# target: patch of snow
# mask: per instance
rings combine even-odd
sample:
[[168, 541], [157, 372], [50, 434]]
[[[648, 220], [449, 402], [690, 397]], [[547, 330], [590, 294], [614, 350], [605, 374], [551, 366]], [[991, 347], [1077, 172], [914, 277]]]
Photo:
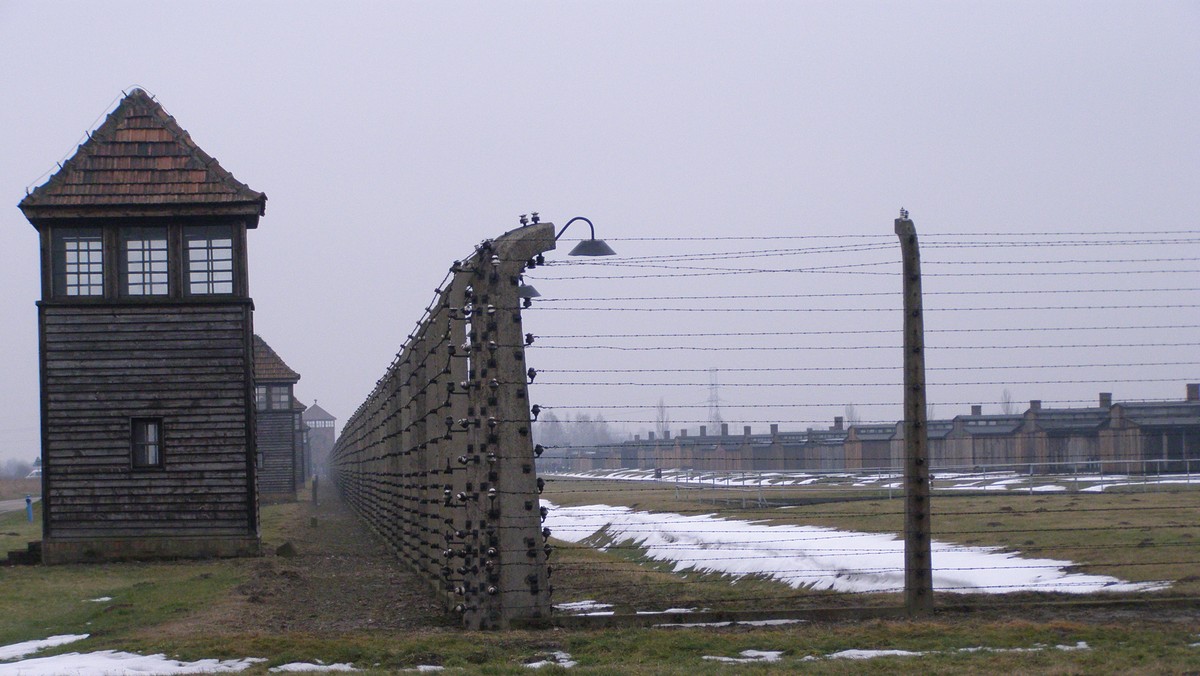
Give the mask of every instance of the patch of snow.
[[992, 482], [991, 486], [1005, 486], [1024, 483], [1027, 481], [1027, 477], [1015, 477], [1011, 478], [1003, 479]]
[[[828, 659], [872, 659], [877, 657], [894, 656], [921, 656], [925, 654], [924, 652], [918, 652], [902, 650], [874, 650], [852, 649], [829, 654], [824, 657]], [[808, 655], [804, 660], [818, 659]]]
[[85, 602], [98, 603], [102, 603], [112, 601], [112, 597], [104, 596], [106, 597], [100, 597], [98, 598], [85, 600]]
[[726, 474], [704, 473], [682, 470], [663, 469], [657, 478], [653, 469], [615, 469], [574, 472], [557, 472], [546, 475], [566, 479], [600, 479], [614, 481], [639, 481], [704, 486], [755, 486], [760, 485], [783, 486], [801, 486], [832, 478], [848, 478], [852, 476], [844, 474], [817, 476], [805, 472], [781, 473], [735, 472]]
[[1200, 483], [1200, 476], [1180, 478], [1158, 478], [1144, 477], [1140, 478], [1122, 477], [1109, 477], [1095, 485], [1080, 489], [1080, 492], [1102, 492], [1108, 489], [1141, 486], [1157, 486], [1171, 484], [1191, 484]]
[[342, 672], [359, 671], [352, 666], [354, 665], [348, 663], [322, 664], [316, 664], [300, 662], [295, 662], [270, 668], [268, 671], [273, 673], [288, 672]]
[[658, 628], [685, 628], [708, 627], [750, 626], [772, 626], [794, 624], [805, 622], [805, 620], [795, 619], [770, 619], [768, 620], [730, 621], [716, 622], [674, 623], [664, 623], [652, 625]]
[[[999, 648], [983, 647], [961, 648], [953, 652], [966, 653], [984, 652], [995, 653], [1025, 653], [1040, 652], [1046, 650], [1048, 647], [1042, 644], [1036, 644], [1030, 648]], [[1080, 641], [1073, 645], [1059, 645], [1053, 646], [1054, 649], [1062, 651], [1072, 651], [1087, 650], [1091, 648], [1085, 641]]]
[[745, 663], [768, 662], [775, 662], [780, 660], [783, 651], [772, 651], [742, 650], [739, 658], [719, 656], [703, 656], [703, 659], [708, 660], [729, 663]]
[[539, 669], [546, 666], [555, 665], [565, 668], [570, 668], [576, 666], [577, 662], [573, 660], [570, 654], [563, 651], [556, 651], [548, 655], [547, 659], [524, 664], [527, 668]]
[[15, 659], [27, 655], [35, 653], [43, 649], [67, 644], [88, 638], [90, 634], [81, 634], [77, 635], [60, 635], [52, 636], [46, 639], [27, 641], [0, 647], [0, 661]]
[[582, 601], [554, 604], [554, 609], [560, 611], [577, 614], [583, 614], [586, 612], [592, 612], [612, 608], [612, 605], [591, 600], [584, 600]]
[[0, 665], [0, 674], [10, 674], [24, 676], [111, 676], [130, 674], [151, 674], [158, 675], [228, 673], [240, 672], [256, 663], [266, 661], [261, 658], [247, 658], [239, 660], [227, 660], [207, 659], [189, 663], [169, 659], [161, 654], [147, 656], [109, 650], [83, 654], [75, 653], [32, 659]]
[[[991, 653], [1025, 653], [1040, 652], [1049, 648], [1044, 645], [1038, 644], [1030, 648], [999, 648], [981, 647], [963, 648], [951, 651], [918, 652], [892, 649], [878, 650], [852, 649], [828, 654], [822, 657], [814, 656], [805, 656], [801, 661], [813, 661], [821, 659], [870, 659], [878, 657], [899, 656], [912, 657], [933, 654], [966, 653], [986, 652]], [[1080, 641], [1073, 645], [1055, 645], [1053, 649], [1064, 651], [1074, 651], [1089, 650], [1090, 646], [1085, 641]]]
[[[674, 572], [698, 571], [725, 574], [737, 578], [750, 575], [767, 576], [796, 588], [853, 592], [897, 591], [904, 588], [904, 542], [897, 535], [843, 531], [827, 527], [778, 525], [721, 518], [713, 514], [699, 515], [637, 511], [622, 506], [596, 505], [561, 507], [542, 501], [550, 510], [546, 523], [559, 539], [577, 543], [599, 533], [615, 542], [634, 542], [652, 559], [673, 563]], [[1113, 577], [1066, 572], [1071, 561], [1027, 558], [992, 547], [970, 547], [933, 541], [934, 586], [941, 591], [957, 593], [1006, 593], [1022, 591], [1051, 591], [1075, 593], [1144, 591], [1165, 588], [1165, 583], [1129, 583]]]
[[[660, 476], [655, 476], [655, 469], [617, 469], [554, 473], [549, 476], [567, 479], [592, 479], [618, 481], [653, 482], [701, 487], [793, 487], [814, 485], [876, 487], [891, 490], [903, 489], [899, 474], [893, 472], [861, 473], [832, 472], [815, 474], [807, 471], [775, 472], [737, 471], [723, 472], [699, 472], [692, 470], [661, 469]], [[1076, 489], [1088, 492], [1101, 492], [1109, 488], [1135, 485], [1200, 484], [1200, 476], [1171, 475], [1160, 477], [1121, 474], [1042, 475], [1033, 476], [1009, 471], [947, 472], [938, 472], [936, 481], [950, 485], [936, 487], [937, 491], [963, 491], [968, 490], [1058, 492]]]

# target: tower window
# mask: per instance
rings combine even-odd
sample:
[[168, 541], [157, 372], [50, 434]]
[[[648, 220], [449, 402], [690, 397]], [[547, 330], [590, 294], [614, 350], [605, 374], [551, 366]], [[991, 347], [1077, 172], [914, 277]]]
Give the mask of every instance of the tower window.
[[135, 469], [150, 468], [163, 467], [162, 428], [162, 420], [158, 418], [142, 418], [131, 420], [132, 465]]
[[272, 386], [270, 389], [270, 408], [276, 410], [286, 410], [291, 408], [291, 396], [290, 387], [286, 386]]
[[232, 229], [227, 226], [197, 226], [185, 228], [184, 236], [187, 265], [187, 283], [188, 293], [192, 295], [217, 295], [234, 293], [234, 265]]
[[100, 228], [70, 228], [55, 231], [53, 244], [54, 268], [54, 295], [62, 297], [100, 297], [104, 296], [103, 251], [103, 240]]
[[290, 385], [258, 385], [255, 389], [257, 410], [261, 411], [268, 410], [290, 410], [292, 395]]
[[124, 255], [122, 274], [122, 285], [123, 293], [128, 296], [156, 296], [169, 294], [168, 271], [168, 246], [165, 228], [139, 228], [125, 231], [122, 236]]

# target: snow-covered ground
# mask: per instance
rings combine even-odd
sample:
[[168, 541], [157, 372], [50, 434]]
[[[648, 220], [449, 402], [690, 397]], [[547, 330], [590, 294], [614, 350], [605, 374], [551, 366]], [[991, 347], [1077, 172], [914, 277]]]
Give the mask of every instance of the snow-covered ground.
[[[653, 469], [610, 469], [581, 472], [544, 474], [549, 478], [598, 479], [624, 481], [653, 482], [691, 488], [750, 489], [766, 491], [775, 488], [809, 487], [827, 489], [854, 488], [899, 491], [902, 487], [900, 474], [891, 472], [715, 471], [703, 471], [663, 469], [658, 477]], [[933, 489], [951, 491], [1056, 492], [1074, 491], [1096, 492], [1128, 486], [1161, 487], [1182, 484], [1200, 485], [1200, 475], [1125, 475], [1121, 474], [1031, 475], [1009, 471], [969, 472], [934, 471]]]
[[58, 635], [43, 639], [23, 642], [6, 646], [0, 646], [0, 661], [5, 661], [27, 656], [47, 648], [68, 644], [88, 638], [89, 634], [80, 634], [78, 635]]
[[193, 662], [186, 662], [170, 659], [161, 654], [145, 656], [131, 653], [108, 650], [85, 653], [68, 653], [45, 657], [27, 657], [45, 648], [69, 643], [87, 638], [87, 635], [68, 635], [0, 647], [0, 661], [26, 657], [20, 661], [0, 663], [0, 676], [110, 676], [144, 674], [160, 675], [233, 673], [242, 671], [254, 664], [265, 660], [258, 658], [231, 660], [206, 659]]
[[[232, 673], [240, 672], [255, 664], [267, 661], [262, 658], [249, 658], [228, 660], [206, 659], [193, 662], [185, 662], [167, 658], [164, 654], [145, 655], [109, 650], [81, 653], [75, 652], [36, 658], [36, 653], [48, 648], [65, 645], [87, 639], [88, 634], [54, 636], [0, 647], [0, 676], [99, 676], [201, 674]], [[292, 663], [272, 668], [270, 672], [346, 672], [355, 670], [351, 664], [326, 664], [318, 663]]]
[[[852, 592], [902, 591], [904, 587], [904, 542], [894, 535], [844, 531], [826, 527], [780, 525], [699, 515], [639, 511], [620, 506], [596, 505], [561, 507], [542, 501], [550, 510], [546, 522], [554, 537], [571, 542], [587, 542], [603, 549], [618, 543], [635, 543], [651, 559], [671, 563], [677, 573], [691, 570], [735, 576], [765, 576], [798, 588]], [[1144, 591], [1166, 587], [1164, 583], [1130, 583], [1112, 577], [1068, 572], [1073, 562], [1027, 557], [986, 547], [973, 547], [933, 541], [934, 589], [950, 593], [1001, 593], [1027, 591], [1082, 593]]]

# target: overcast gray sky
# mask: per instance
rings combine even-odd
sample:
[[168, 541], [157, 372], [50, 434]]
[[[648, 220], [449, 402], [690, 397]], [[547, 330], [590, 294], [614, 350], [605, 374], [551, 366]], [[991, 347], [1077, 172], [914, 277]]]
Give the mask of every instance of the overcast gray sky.
[[[908, 207], [922, 233], [960, 233], [1196, 230], [1200, 152], [1200, 4], [1193, 2], [440, 2], [0, 2], [0, 81], [9, 93], [0, 114], [0, 191], [11, 207], [0, 210], [0, 313], [0, 458], [33, 458], [38, 452], [37, 340], [38, 246], [35, 232], [14, 206], [113, 108], [123, 89], [142, 85], [235, 177], [268, 195], [267, 214], [249, 240], [256, 329], [302, 377], [296, 392], [345, 420], [370, 390], [429, 301], [449, 264], [481, 240], [516, 226], [516, 215], [536, 210], [557, 223], [585, 214], [622, 254], [672, 250], [670, 244], [620, 243], [620, 238], [747, 235], [889, 234], [899, 206]], [[701, 389], [588, 396], [537, 391], [534, 397], [582, 403], [667, 399], [683, 405], [705, 400]], [[543, 333], [561, 332], [563, 314], [546, 313], [526, 320]], [[1182, 385], [1169, 384], [1120, 395], [1182, 397]], [[647, 320], [614, 313], [600, 320], [607, 329]], [[730, 354], [694, 359], [699, 368], [719, 366]], [[753, 396], [722, 389], [722, 399], [755, 403]], [[719, 283], [696, 280], [687, 290], [713, 292]], [[680, 288], [641, 284], [639, 289], [678, 295]], [[1171, 319], [1195, 322], [1197, 310], [1182, 309]]]

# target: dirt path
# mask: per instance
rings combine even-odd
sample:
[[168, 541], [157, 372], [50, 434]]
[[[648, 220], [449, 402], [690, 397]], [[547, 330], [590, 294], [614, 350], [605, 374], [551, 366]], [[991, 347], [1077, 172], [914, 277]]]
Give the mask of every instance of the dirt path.
[[[25, 510], [27, 506], [25, 499], [6, 500], [0, 501], [0, 513]], [[40, 501], [40, 496], [35, 498], [35, 502]]]
[[271, 512], [269, 518], [282, 518], [281, 529], [296, 554], [286, 556], [275, 553], [286, 542], [263, 539], [264, 557], [238, 561], [249, 570], [249, 580], [237, 588], [231, 599], [206, 611], [183, 620], [169, 628], [169, 632], [215, 634], [257, 632], [346, 632], [367, 629], [411, 629], [455, 626], [455, 622], [433, 598], [424, 582], [408, 571], [338, 499], [325, 493], [319, 507], [306, 502], [284, 505]]

